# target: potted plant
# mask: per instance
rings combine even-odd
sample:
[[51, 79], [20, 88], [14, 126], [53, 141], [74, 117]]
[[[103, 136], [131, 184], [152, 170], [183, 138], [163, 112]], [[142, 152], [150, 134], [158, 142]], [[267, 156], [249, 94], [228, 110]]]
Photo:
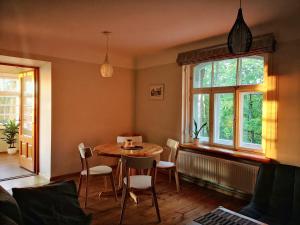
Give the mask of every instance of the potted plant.
[[194, 130], [193, 132], [194, 136], [193, 140], [195, 145], [198, 145], [199, 143], [199, 139], [198, 137], [201, 131], [207, 124], [207, 122], [203, 123], [199, 129], [198, 130], [198, 125], [196, 121], [194, 119]]
[[7, 150], [8, 154], [14, 154], [17, 152], [17, 148], [15, 146], [16, 140], [16, 136], [19, 132], [19, 124], [14, 120], [9, 120], [8, 122], [4, 124], [4, 130], [3, 132], [4, 138], [2, 138], [9, 146]]

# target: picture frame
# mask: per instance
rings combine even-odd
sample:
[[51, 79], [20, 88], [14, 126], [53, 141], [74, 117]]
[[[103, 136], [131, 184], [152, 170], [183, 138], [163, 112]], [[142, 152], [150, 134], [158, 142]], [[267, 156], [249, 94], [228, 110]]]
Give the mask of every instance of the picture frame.
[[154, 85], [150, 85], [149, 90], [149, 99], [154, 100], [163, 100], [164, 98], [164, 84], [158, 84]]

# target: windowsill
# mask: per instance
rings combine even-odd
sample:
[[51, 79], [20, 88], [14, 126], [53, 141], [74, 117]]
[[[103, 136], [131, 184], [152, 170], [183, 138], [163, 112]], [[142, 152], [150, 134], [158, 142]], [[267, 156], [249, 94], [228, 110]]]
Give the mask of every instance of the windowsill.
[[197, 145], [190, 143], [183, 143], [185, 144], [180, 144], [180, 148], [181, 150], [196, 153], [213, 156], [216, 157], [223, 158], [231, 160], [239, 161], [244, 160], [253, 162], [258, 163], [270, 163], [271, 159], [266, 157], [263, 155], [247, 153], [247, 152], [236, 151], [228, 149], [216, 147], [207, 146], [203, 145]]

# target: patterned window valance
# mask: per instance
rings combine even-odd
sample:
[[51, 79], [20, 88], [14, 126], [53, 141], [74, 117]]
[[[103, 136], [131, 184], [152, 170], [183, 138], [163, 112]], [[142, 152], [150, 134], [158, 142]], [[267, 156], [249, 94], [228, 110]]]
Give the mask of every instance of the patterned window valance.
[[231, 54], [228, 49], [227, 44], [224, 44], [206, 48], [189, 51], [187, 52], [179, 53], [177, 57], [177, 64], [181, 66], [186, 65], [198, 63], [208, 61], [223, 59], [228, 58], [233, 58], [237, 57], [257, 54], [266, 53], [271, 53], [275, 51], [275, 46], [276, 42], [273, 34], [268, 34], [260, 36], [254, 37], [250, 51], [246, 53], [240, 54]]

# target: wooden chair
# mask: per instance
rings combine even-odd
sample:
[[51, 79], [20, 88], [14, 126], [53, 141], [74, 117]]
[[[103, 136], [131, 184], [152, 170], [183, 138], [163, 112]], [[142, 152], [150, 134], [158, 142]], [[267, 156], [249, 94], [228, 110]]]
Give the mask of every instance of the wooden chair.
[[172, 139], [168, 139], [167, 142], [165, 149], [165, 151], [169, 151], [168, 160], [169, 161], [159, 161], [159, 164], [158, 162], [157, 167], [158, 171], [159, 169], [168, 170], [169, 174], [169, 183], [171, 183], [172, 176], [172, 172], [174, 171], [176, 184], [177, 192], [181, 191], [180, 190], [179, 178], [177, 169], [176, 165], [177, 161], [178, 153], [179, 142]]
[[[138, 144], [143, 142], [143, 139], [141, 135], [129, 134], [123, 134], [125, 135], [121, 135], [117, 136], [117, 143], [119, 144], [123, 144], [127, 139], [131, 139], [134, 143], [134, 144]], [[118, 162], [117, 167], [116, 174], [118, 181], [119, 187], [117, 188], [121, 188], [122, 186], [122, 167], [121, 158]]]
[[[156, 212], [159, 223], [161, 220], [158, 203], [155, 188], [156, 161], [150, 157], [134, 157], [122, 156], [122, 163], [124, 167], [125, 172], [125, 176], [123, 180], [123, 185], [122, 202], [121, 206], [122, 206], [120, 221], [120, 225], [122, 224], [127, 201], [131, 190], [135, 190], [139, 191], [144, 190], [148, 190], [152, 192], [153, 201], [156, 209]], [[130, 175], [130, 168], [138, 170], [149, 170], [149, 175]]]
[[89, 177], [92, 176], [105, 176], [110, 177], [111, 185], [115, 196], [115, 200], [118, 201], [115, 187], [114, 178], [112, 172], [112, 168], [108, 166], [102, 165], [93, 167], [89, 167], [88, 159], [92, 157], [93, 155], [93, 151], [91, 147], [85, 147], [83, 143], [80, 143], [78, 146], [81, 161], [82, 169], [80, 173], [79, 184], [78, 191], [78, 195], [79, 197], [83, 177], [85, 176], [86, 178], [85, 200], [85, 209], [87, 204], [88, 189], [88, 185]]

